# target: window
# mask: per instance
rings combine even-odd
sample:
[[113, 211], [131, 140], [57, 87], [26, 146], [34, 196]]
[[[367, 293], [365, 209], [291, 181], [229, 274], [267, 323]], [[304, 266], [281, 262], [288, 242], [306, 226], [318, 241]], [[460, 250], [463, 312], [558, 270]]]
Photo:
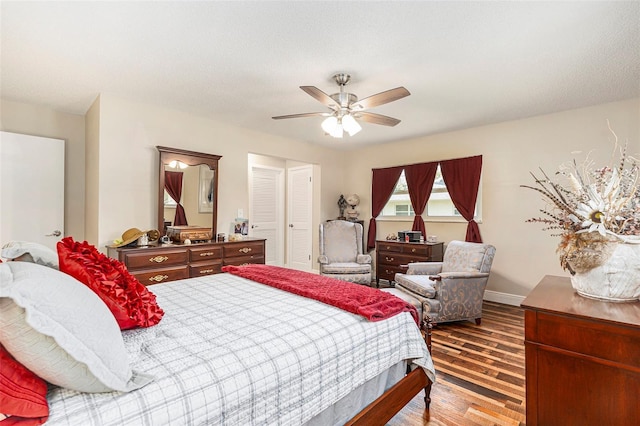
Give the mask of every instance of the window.
[[[447, 189], [441, 173], [440, 166], [438, 166], [432, 190], [423, 216], [426, 221], [456, 221], [466, 222], [454, 205]], [[403, 171], [389, 200], [383, 209], [381, 216], [389, 218], [404, 218], [416, 215], [412, 208], [405, 176]], [[476, 207], [475, 219], [479, 220], [479, 214], [481, 203], [481, 185], [480, 185]]]
[[396, 204], [395, 207], [395, 215], [398, 216], [411, 216], [415, 215], [415, 213], [410, 203], [408, 204]]
[[177, 205], [176, 201], [172, 198], [171, 197], [165, 189], [164, 192], [164, 207], [167, 208], [175, 208], [178, 206]]
[[401, 174], [393, 192], [389, 200], [383, 209], [381, 216], [400, 217], [412, 216], [415, 214], [410, 201], [404, 170]]
[[462, 217], [454, 205], [445, 184], [441, 171], [440, 166], [438, 166], [431, 194], [427, 203], [425, 214], [426, 218], [433, 217]]

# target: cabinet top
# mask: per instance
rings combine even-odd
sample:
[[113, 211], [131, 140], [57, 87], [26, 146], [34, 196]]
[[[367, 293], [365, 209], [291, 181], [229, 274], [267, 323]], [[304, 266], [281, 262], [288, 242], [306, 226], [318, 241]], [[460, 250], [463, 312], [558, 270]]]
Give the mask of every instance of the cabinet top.
[[214, 241], [201, 243], [183, 244], [176, 243], [164, 244], [156, 242], [152, 243], [147, 246], [131, 246], [119, 247], [107, 246], [108, 250], [123, 251], [133, 250], [150, 249], [160, 249], [183, 248], [195, 248], [204, 246], [219, 245], [241, 244], [245, 243], [267, 241], [263, 238], [245, 237], [241, 240], [234, 241], [216, 242]]
[[390, 244], [388, 243], [395, 244], [417, 245], [424, 245], [433, 246], [441, 244], [443, 244], [443, 242], [409, 242], [393, 240], [377, 240], [376, 243], [381, 244]]
[[597, 300], [581, 296], [573, 289], [569, 278], [565, 277], [546, 275], [529, 294], [520, 306], [528, 310], [542, 311], [588, 319], [593, 319], [635, 327], [640, 327], [640, 301], [619, 303]]

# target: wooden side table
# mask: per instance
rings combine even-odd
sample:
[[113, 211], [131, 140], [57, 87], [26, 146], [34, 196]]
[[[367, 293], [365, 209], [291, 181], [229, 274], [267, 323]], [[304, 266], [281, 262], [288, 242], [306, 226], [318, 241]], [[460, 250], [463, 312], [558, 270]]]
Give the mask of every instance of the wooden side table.
[[605, 425], [609, 426], [637, 424], [640, 414], [640, 302], [614, 303], [585, 298], [573, 291], [569, 278], [546, 275], [520, 305], [525, 309], [526, 401], [526, 426]]
[[403, 273], [407, 270], [400, 266], [416, 262], [441, 262], [443, 259], [443, 242], [429, 243], [418, 243], [378, 240], [376, 243], [376, 287], [379, 287], [379, 280], [382, 279], [392, 282], [396, 273]]

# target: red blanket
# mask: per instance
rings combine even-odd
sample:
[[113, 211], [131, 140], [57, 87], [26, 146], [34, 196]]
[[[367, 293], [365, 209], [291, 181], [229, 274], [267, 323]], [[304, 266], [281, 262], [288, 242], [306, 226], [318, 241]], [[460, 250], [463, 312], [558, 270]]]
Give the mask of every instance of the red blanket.
[[332, 278], [296, 270], [273, 266], [256, 264], [241, 266], [226, 266], [222, 268], [223, 271], [299, 295], [320, 301], [352, 313], [360, 315], [371, 321], [379, 321], [390, 317], [402, 312], [410, 312], [417, 324], [419, 324], [418, 313], [414, 306], [391, 294], [367, 286], [350, 283]]

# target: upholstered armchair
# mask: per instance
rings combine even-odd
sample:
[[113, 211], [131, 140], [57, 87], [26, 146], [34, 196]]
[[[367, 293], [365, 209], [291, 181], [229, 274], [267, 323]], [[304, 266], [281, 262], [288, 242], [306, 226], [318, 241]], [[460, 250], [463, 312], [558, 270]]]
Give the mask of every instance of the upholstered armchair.
[[439, 323], [463, 320], [475, 320], [476, 324], [481, 324], [483, 298], [495, 252], [495, 247], [488, 244], [473, 243], [458, 241], [451, 241], [446, 248], [442, 262], [418, 262], [409, 264], [406, 274], [399, 273], [395, 275], [395, 288], [388, 291], [414, 304], [422, 313], [422, 318], [429, 316], [433, 323]]
[[319, 233], [319, 240], [320, 248], [318, 261], [320, 265], [320, 274], [338, 279], [355, 283], [370, 285], [371, 281], [371, 256], [363, 253], [363, 226], [358, 223], [340, 220], [320, 223]]

